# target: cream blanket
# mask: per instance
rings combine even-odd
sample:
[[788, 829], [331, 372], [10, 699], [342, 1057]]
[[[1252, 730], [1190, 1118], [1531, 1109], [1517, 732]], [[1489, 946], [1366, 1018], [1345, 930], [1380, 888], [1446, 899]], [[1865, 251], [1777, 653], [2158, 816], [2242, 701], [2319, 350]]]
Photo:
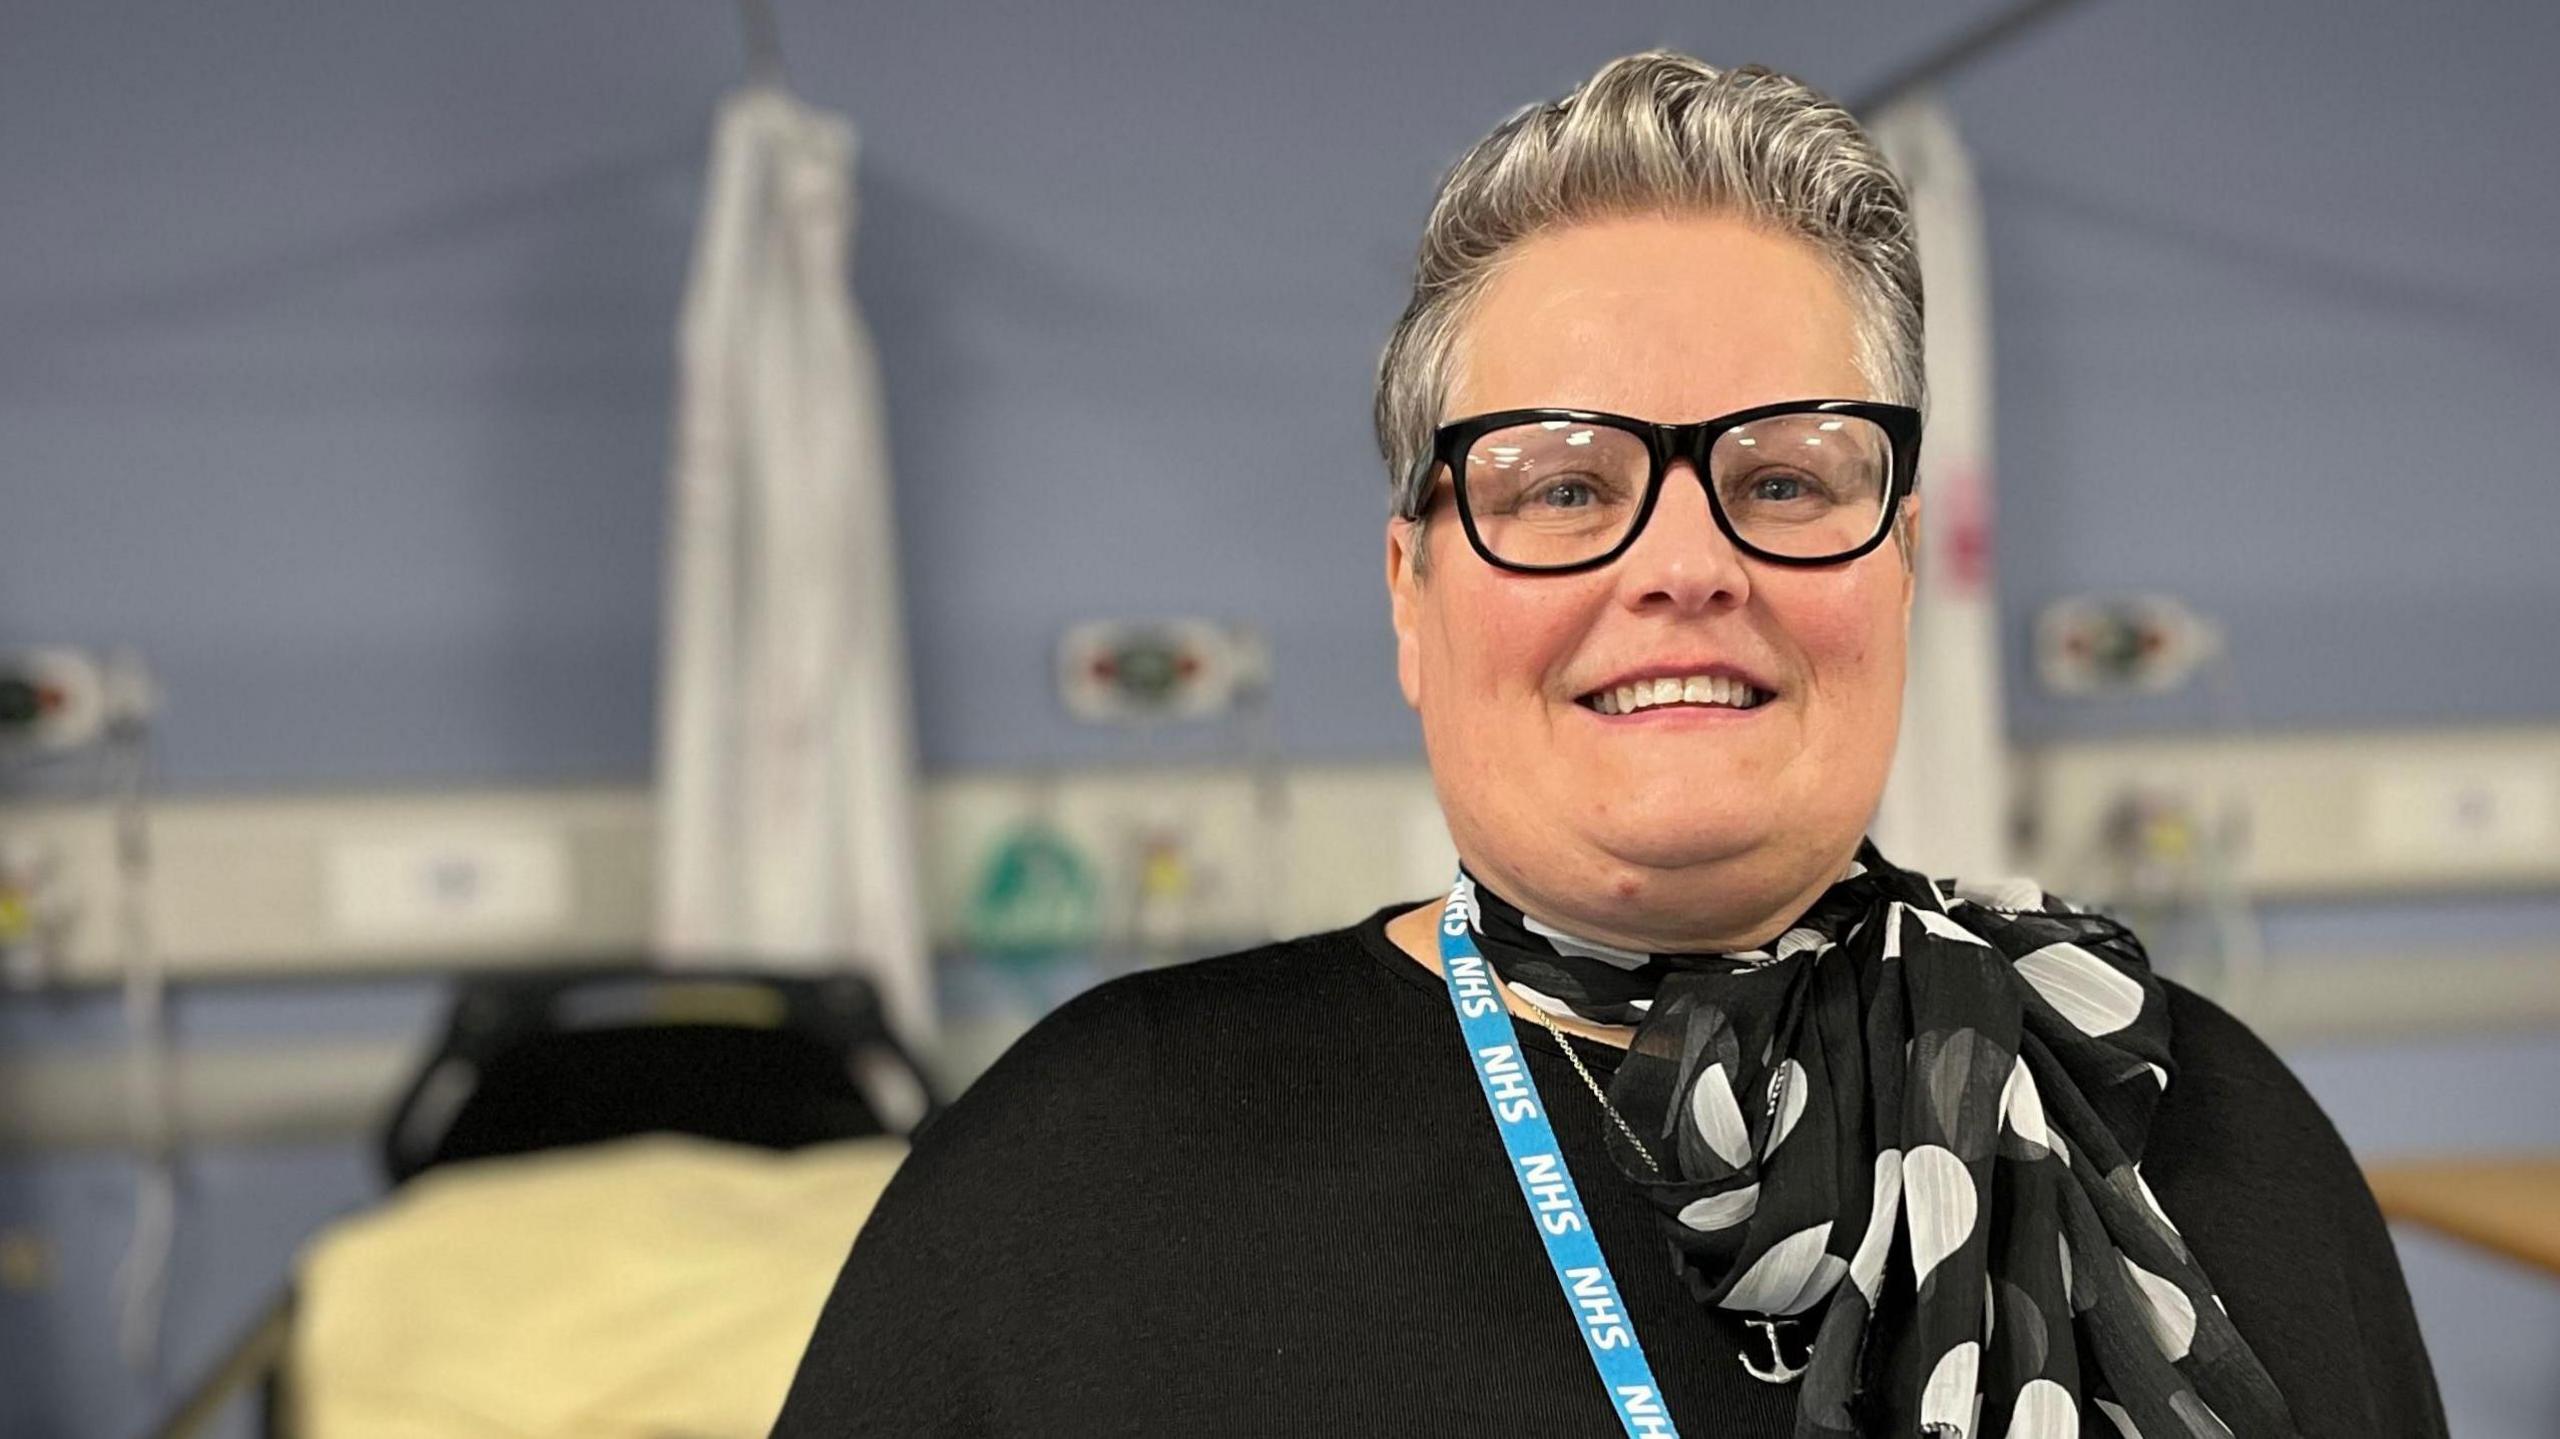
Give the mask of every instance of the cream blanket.
[[770, 1430], [819, 1312], [854, 1237], [906, 1149], [897, 1138], [830, 1144], [786, 1154], [666, 1135], [431, 1170], [378, 1210], [336, 1226], [305, 1249], [289, 1369], [292, 1405], [303, 1439], [674, 1439], [761, 1438]]

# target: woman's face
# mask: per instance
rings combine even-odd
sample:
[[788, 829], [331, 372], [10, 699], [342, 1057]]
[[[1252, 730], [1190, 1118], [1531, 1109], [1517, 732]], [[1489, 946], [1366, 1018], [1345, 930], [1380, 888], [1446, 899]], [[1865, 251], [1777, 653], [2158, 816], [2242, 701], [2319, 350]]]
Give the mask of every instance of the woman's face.
[[[1470, 549], [1442, 477], [1417, 568], [1407, 525], [1389, 523], [1387, 562], [1403, 692], [1419, 714], [1437, 789], [1458, 850], [1474, 872], [1531, 913], [1587, 937], [1655, 949], [1741, 948], [1770, 938], [1843, 871], [1879, 802], [1897, 735], [1913, 581], [1897, 544], [1842, 565], [1791, 569], [1744, 556], [1716, 528], [1696, 472], [1684, 462], [1667, 475], [1661, 501], [1635, 545], [1608, 567], [1569, 575], [1526, 575], [1493, 569]], [[1853, 309], [1812, 248], [1728, 217], [1642, 217], [1583, 223], [1527, 240], [1506, 258], [1461, 335], [1444, 420], [1511, 407], [1573, 406], [1663, 421], [1693, 421], [1783, 399], [1873, 397], [1855, 362]], [[1753, 709], [1680, 705], [1604, 715], [1583, 700], [1623, 680], [1731, 666], [1774, 697]]]

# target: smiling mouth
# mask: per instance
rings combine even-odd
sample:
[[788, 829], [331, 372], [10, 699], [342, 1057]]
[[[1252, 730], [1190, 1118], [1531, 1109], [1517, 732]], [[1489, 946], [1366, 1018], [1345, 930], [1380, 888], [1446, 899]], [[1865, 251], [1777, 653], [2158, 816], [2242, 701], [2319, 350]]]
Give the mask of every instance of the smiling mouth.
[[1743, 681], [1725, 676], [1702, 675], [1637, 681], [1598, 690], [1577, 698], [1576, 702], [1603, 715], [1622, 715], [1672, 706], [1750, 710], [1768, 703], [1774, 696]]

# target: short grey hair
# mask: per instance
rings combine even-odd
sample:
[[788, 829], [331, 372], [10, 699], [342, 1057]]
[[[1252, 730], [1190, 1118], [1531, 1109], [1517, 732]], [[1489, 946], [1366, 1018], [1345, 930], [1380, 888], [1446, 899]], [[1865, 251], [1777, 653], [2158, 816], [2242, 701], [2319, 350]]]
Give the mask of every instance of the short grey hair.
[[1444, 178], [1423, 231], [1411, 297], [1381, 356], [1373, 417], [1396, 516], [1417, 520], [1430, 485], [1430, 449], [1452, 378], [1456, 345], [1472, 304], [1513, 247], [1532, 236], [1580, 221], [1640, 214], [1727, 213], [1810, 243], [1840, 279], [1857, 316], [1856, 359], [1876, 399], [1919, 407], [1925, 403], [1922, 289], [1911, 215], [1903, 186], [1848, 110], [1792, 78], [1755, 65], [1723, 70], [1675, 52], [1655, 51], [1612, 60], [1562, 100], [1528, 106], [1477, 143]]

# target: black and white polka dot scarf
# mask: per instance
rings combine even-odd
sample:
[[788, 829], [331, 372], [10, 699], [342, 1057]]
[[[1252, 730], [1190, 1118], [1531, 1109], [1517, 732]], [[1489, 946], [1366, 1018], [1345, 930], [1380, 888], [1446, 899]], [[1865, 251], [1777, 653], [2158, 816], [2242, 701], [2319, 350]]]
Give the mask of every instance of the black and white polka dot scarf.
[[1848, 874], [1765, 951], [1648, 956], [1581, 941], [1542, 925], [1462, 876], [1460, 892], [1487, 960], [1518, 995], [1554, 1013], [1636, 1028], [1607, 1096], [1647, 1152], [1611, 1132], [1612, 1157], [1653, 1204], [1693, 1290], [1704, 1303], [1810, 1330], [1795, 1434], [2033, 1439], [2080, 1435], [2084, 1413], [2144, 1439], [2294, 1436], [2286, 1406], [2139, 1172], [2150, 1119], [2170, 1078], [2166, 1001], [2137, 939], [2119, 923], [2053, 898], [2029, 881], [1950, 889], [1890, 864], [1868, 842]]

